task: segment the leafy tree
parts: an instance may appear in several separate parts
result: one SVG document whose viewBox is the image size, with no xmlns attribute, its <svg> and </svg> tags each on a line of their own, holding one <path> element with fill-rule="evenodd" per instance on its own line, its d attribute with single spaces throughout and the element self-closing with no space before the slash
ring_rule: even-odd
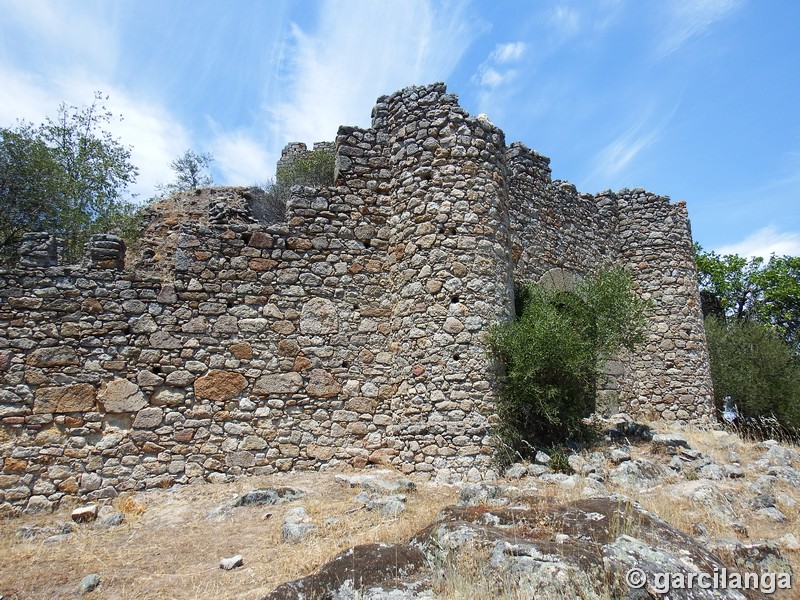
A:
<svg viewBox="0 0 800 600">
<path fill-rule="evenodd" d="M 784 257 L 772 256 L 768 262 L 758 275 L 757 280 L 763 291 L 762 301 L 757 307 L 757 313 L 760 320 L 769 324 L 781 333 L 786 341 L 793 345 L 795 349 L 800 349 L 800 257 L 782 256 Z"/>
<path fill-rule="evenodd" d="M 197 154 L 191 150 L 186 150 L 184 154 L 172 161 L 170 165 L 175 174 L 175 180 L 171 183 L 158 186 L 159 191 L 165 195 L 213 185 L 213 178 L 208 170 L 211 163 L 214 159 L 210 153 Z"/>
<path fill-rule="evenodd" d="M 695 252 L 704 316 L 713 315 L 726 321 L 733 319 L 739 321 L 756 321 L 772 326 L 788 342 L 797 348 L 800 344 L 800 257 L 782 256 L 773 256 L 767 261 L 760 257 L 746 258 L 734 254 L 721 256 L 713 252 L 706 252 L 696 243 Z"/>
<path fill-rule="evenodd" d="M 647 304 L 633 293 L 630 277 L 619 268 L 592 275 L 578 284 L 575 290 L 569 292 L 545 289 L 538 285 L 526 284 L 519 295 L 519 308 L 517 320 L 495 326 L 488 338 L 490 352 L 505 368 L 505 380 L 497 408 L 499 419 L 498 436 L 513 450 L 525 456 L 533 446 L 546 447 L 581 435 L 582 419 L 591 413 L 595 405 L 596 385 L 601 363 L 611 357 L 622 347 L 631 349 L 641 338 Z"/>
<path fill-rule="evenodd" d="M 52 151 L 37 135 L 32 126 L 24 124 L 14 130 L 0 127 L 0 262 L 9 262 L 13 257 L 24 233 L 33 230 L 54 230 L 58 221 L 57 203 L 53 201 L 60 196 L 63 185 L 63 174 Z"/>
<path fill-rule="evenodd" d="M 774 417 L 781 423 L 793 427 L 800 427 L 800 365 L 775 330 L 757 321 L 731 320 L 727 323 L 711 315 L 704 321 L 711 360 L 711 371 L 715 392 L 715 400 L 718 410 L 723 411 L 728 398 L 736 407 L 739 415 L 747 418 Z"/>
<path fill-rule="evenodd" d="M 761 258 L 744 258 L 737 255 L 720 256 L 712 252 L 706 252 L 696 244 L 696 257 L 711 364 L 711 371 L 717 409 L 721 412 L 731 403 L 742 417 L 755 418 L 775 417 L 781 424 L 800 427 L 800 281 L 800 257 L 773 256 L 766 262 Z"/>
<path fill-rule="evenodd" d="M 0 129 L 0 197 L 2 201 L 0 208 L 0 251 L 7 260 L 14 255 L 14 250 L 24 232 L 40 229 L 47 229 L 65 240 L 68 260 L 74 260 L 80 256 L 82 245 L 91 234 L 130 219 L 134 209 L 125 197 L 128 186 L 134 182 L 139 170 L 130 163 L 130 149 L 119 142 L 105 127 L 114 117 L 102 104 L 105 98 L 97 92 L 91 105 L 79 108 L 61 103 L 55 118 L 48 118 L 39 127 L 21 121 L 16 127 Z"/>
</svg>

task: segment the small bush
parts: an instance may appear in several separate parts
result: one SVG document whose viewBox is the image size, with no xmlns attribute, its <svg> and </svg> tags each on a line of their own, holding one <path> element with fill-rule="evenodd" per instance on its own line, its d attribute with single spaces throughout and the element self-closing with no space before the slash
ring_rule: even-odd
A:
<svg viewBox="0 0 800 600">
<path fill-rule="evenodd" d="M 286 165 L 278 168 L 275 179 L 257 185 L 250 189 L 249 206 L 253 215 L 259 222 L 267 224 L 280 222 L 285 219 L 287 201 L 291 194 L 291 186 L 298 185 L 316 187 L 323 187 L 332 185 L 334 181 L 334 171 L 335 155 L 333 151 L 324 149 L 317 149 L 295 158 Z"/>
<path fill-rule="evenodd" d="M 325 149 L 316 149 L 300 155 L 294 158 L 284 166 L 278 168 L 276 175 L 276 184 L 284 188 L 289 188 L 294 185 L 317 187 L 332 185 L 334 180 L 334 173 L 335 155 L 333 151 Z"/>
<path fill-rule="evenodd" d="M 490 352 L 505 368 L 505 379 L 497 407 L 499 422 L 496 434 L 506 446 L 523 456 L 530 456 L 532 449 L 562 445 L 571 438 L 585 438 L 582 421 L 594 410 L 599 366 L 622 347 L 631 349 L 641 338 L 647 304 L 633 293 L 631 280 L 622 269 L 612 269 L 589 276 L 572 291 L 547 290 L 538 285 L 526 284 L 518 294 L 518 318 L 514 321 L 498 325 L 490 332 L 488 340 Z"/>
</svg>

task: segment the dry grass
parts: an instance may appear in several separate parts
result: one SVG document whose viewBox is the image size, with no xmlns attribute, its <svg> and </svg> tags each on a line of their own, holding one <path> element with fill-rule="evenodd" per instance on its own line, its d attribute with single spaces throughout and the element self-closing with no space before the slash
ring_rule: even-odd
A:
<svg viewBox="0 0 800 600">
<path fill-rule="evenodd" d="M 52 515 L 30 515 L 0 522 L 0 594 L 4 600 L 73 598 L 81 577 L 96 571 L 102 578 L 102 585 L 91 597 L 121 599 L 184 599 L 207 598 L 251 600 L 260 598 L 277 585 L 312 573 L 338 553 L 354 545 L 372 542 L 402 542 L 432 522 L 442 507 L 457 501 L 456 487 L 418 482 L 418 490 L 407 495 L 406 510 L 394 520 L 365 509 L 352 501 L 359 490 L 336 481 L 333 473 L 295 473 L 256 478 L 244 478 L 230 485 L 198 485 L 119 496 L 112 505 L 127 516 L 124 525 L 100 530 L 91 525 L 77 526 L 73 534 L 58 542 L 45 543 L 42 537 L 25 541 L 16 536 L 22 526 L 50 526 L 70 520 L 68 507 Z M 686 479 L 675 476 L 652 490 L 639 491 L 607 485 L 609 491 L 626 495 L 677 528 L 694 536 L 700 524 L 712 538 L 736 539 L 745 543 L 758 539 L 774 540 L 795 530 L 800 516 L 800 492 L 786 483 L 777 482 L 771 492 L 779 498 L 779 509 L 788 517 L 785 523 L 775 523 L 754 515 L 742 503 L 755 495 L 749 487 L 759 473 L 747 471 L 746 478 L 713 482 L 727 497 L 728 508 L 746 527 L 752 539 L 734 528 L 718 511 L 671 491 L 670 485 Z M 479 552 L 459 554 L 458 564 L 447 565 L 433 577 L 435 595 L 451 600 L 466 598 L 522 598 L 520 589 L 509 581 L 501 581 L 487 569 L 487 556 Z M 284 505 L 236 508 L 227 519 L 216 521 L 206 519 L 211 510 L 247 491 L 270 486 L 288 486 L 306 490 L 307 497 Z M 691 446 L 723 464 L 731 451 L 740 454 L 743 466 L 761 457 L 763 451 L 733 435 L 723 436 L 689 428 L 684 432 Z M 583 484 L 569 488 L 532 479 L 509 482 L 520 487 L 520 500 L 533 497 L 535 502 L 563 502 L 583 497 Z M 318 531 L 300 544 L 283 544 L 280 531 L 286 512 L 299 504 L 305 507 Z M 242 553 L 245 565 L 228 573 L 219 569 L 220 558 Z M 654 460 L 647 444 L 633 448 L 633 455 Z M 800 573 L 800 552 L 785 552 L 796 573 Z M 780 502 L 781 494 L 799 501 L 795 507 Z"/>
<path fill-rule="evenodd" d="M 231 485 L 186 486 L 172 491 L 156 490 L 116 500 L 116 507 L 127 515 L 123 525 L 105 529 L 82 526 L 64 540 L 46 544 L 41 537 L 24 542 L 15 534 L 22 525 L 51 525 L 69 520 L 67 509 L 50 515 L 0 521 L 0 593 L 4 600 L 73 598 L 82 576 L 97 572 L 103 581 L 93 598 L 138 599 L 259 598 L 280 583 L 310 574 L 339 552 L 353 545 L 378 541 L 403 541 L 431 522 L 442 507 L 455 501 L 456 489 L 419 483 L 418 490 L 407 495 L 407 509 L 395 519 L 381 517 L 378 512 L 359 509 L 353 498 L 359 489 L 351 489 L 334 480 L 334 474 L 310 473 L 243 479 Z M 210 521 L 205 518 L 212 509 L 248 490 L 285 485 L 308 491 L 306 498 L 278 506 L 236 508 L 226 520 Z M 287 509 L 302 504 L 319 530 L 301 544 L 283 544 L 280 531 Z M 242 553 L 245 565 L 228 573 L 219 569 L 220 558 Z"/>
</svg>

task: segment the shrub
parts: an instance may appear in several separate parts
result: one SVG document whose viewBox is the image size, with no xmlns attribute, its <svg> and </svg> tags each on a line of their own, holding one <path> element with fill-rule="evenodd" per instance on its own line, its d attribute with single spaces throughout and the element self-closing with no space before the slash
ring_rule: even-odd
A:
<svg viewBox="0 0 800 600">
<path fill-rule="evenodd" d="M 633 293 L 631 280 L 622 269 L 611 269 L 591 275 L 577 285 L 573 291 L 547 290 L 538 285 L 526 284 L 518 294 L 518 319 L 498 325 L 490 333 L 488 339 L 490 353 L 505 367 L 504 384 L 497 406 L 499 421 L 497 434 L 501 441 L 521 455 L 530 455 L 533 447 L 553 447 L 573 438 L 584 437 L 582 420 L 594 410 L 599 366 L 623 347 L 631 349 L 641 338 L 647 304 Z"/>
<path fill-rule="evenodd" d="M 276 184 L 287 189 L 294 185 L 317 187 L 332 185 L 334 180 L 334 173 L 335 155 L 333 151 L 325 149 L 315 149 L 295 157 L 285 165 L 278 168 L 276 175 Z"/>
<path fill-rule="evenodd" d="M 705 321 L 706 335 L 710 354 L 711 372 L 717 409 L 722 412 L 727 402 L 736 406 L 739 415 L 747 420 L 774 417 L 781 423 L 793 427 L 800 427 L 800 364 L 790 345 L 786 343 L 776 331 L 763 324 L 754 321 L 732 320 L 726 323 L 710 315 Z"/>
<path fill-rule="evenodd" d="M 325 149 L 316 149 L 294 158 L 291 162 L 278 168 L 275 180 L 270 180 L 265 183 L 254 186 L 250 191 L 250 209 L 255 218 L 261 223 L 274 223 L 284 220 L 286 211 L 286 204 L 291 194 L 291 186 L 298 185 L 314 187 L 322 187 L 332 185 L 334 181 L 334 171 L 335 155 L 333 151 Z"/>
</svg>

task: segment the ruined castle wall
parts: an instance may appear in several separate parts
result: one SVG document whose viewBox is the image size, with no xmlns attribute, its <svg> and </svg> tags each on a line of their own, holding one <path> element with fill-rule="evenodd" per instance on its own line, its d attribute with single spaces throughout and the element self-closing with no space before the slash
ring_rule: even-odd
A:
<svg viewBox="0 0 800 600">
<path fill-rule="evenodd" d="M 579 194 L 572 183 L 551 180 L 549 159 L 515 142 L 507 150 L 511 202 L 511 229 L 513 237 L 514 272 L 516 282 L 537 281 L 549 270 L 558 268 L 583 274 L 615 262 L 618 250 L 616 206 L 610 203 L 598 203 L 590 194 Z"/>
<path fill-rule="evenodd" d="M 54 266 L 59 244 L 46 236 L 30 236 L 27 256 L 15 270 L 0 273 L 0 507 L 48 508 L 66 498 L 94 499 L 114 496 L 121 491 L 197 481 L 224 481 L 241 474 L 383 462 L 407 473 L 478 478 L 491 469 L 491 421 L 499 385 L 482 340 L 491 324 L 513 317 L 513 281 L 540 277 L 556 267 L 583 274 L 600 264 L 620 262 L 636 273 L 640 288 L 657 303 L 646 349 L 622 360 L 616 377 L 620 408 L 637 413 L 687 420 L 704 415 L 710 405 L 710 388 L 685 208 L 637 191 L 591 197 L 550 178 L 549 160 L 517 143 L 506 148 L 502 132 L 484 117 L 472 118 L 442 84 L 406 89 L 378 100 L 370 128 L 340 127 L 335 143 L 335 183 L 326 189 L 293 187 L 284 224 L 250 225 L 235 188 L 202 191 L 196 202 L 209 207 L 209 220 L 170 226 L 170 245 L 152 247 L 148 261 L 166 265 L 170 273 L 154 278 L 157 268 L 118 270 L 125 249 L 112 236 L 95 239 L 82 266 Z M 284 163 L 308 150 L 292 144 L 282 156 Z M 159 263 L 158 250 L 171 255 Z"/>
<path fill-rule="evenodd" d="M 624 360 L 626 375 L 622 378 L 619 396 L 619 409 L 638 415 L 669 420 L 707 420 L 713 418 L 713 392 L 699 296 L 688 213 L 684 202 L 671 203 L 667 197 L 658 196 L 640 189 L 630 190 L 624 189 L 616 194 L 606 193 L 605 200 L 615 199 L 619 209 L 620 262 L 635 277 L 639 294 L 652 302 L 644 345 Z"/>
<path fill-rule="evenodd" d="M 390 255 L 394 260 L 391 269 L 393 301 L 393 345 L 397 352 L 398 391 L 391 404 L 396 417 L 395 439 L 402 441 L 401 468 L 442 472 L 487 468 L 489 460 L 489 417 L 496 387 L 482 340 L 483 333 L 495 321 L 510 317 L 513 298 L 503 132 L 486 120 L 471 118 L 441 86 L 410 88 L 382 101 L 376 118 L 387 130 L 391 151 L 393 215 L 390 220 Z"/>
</svg>

